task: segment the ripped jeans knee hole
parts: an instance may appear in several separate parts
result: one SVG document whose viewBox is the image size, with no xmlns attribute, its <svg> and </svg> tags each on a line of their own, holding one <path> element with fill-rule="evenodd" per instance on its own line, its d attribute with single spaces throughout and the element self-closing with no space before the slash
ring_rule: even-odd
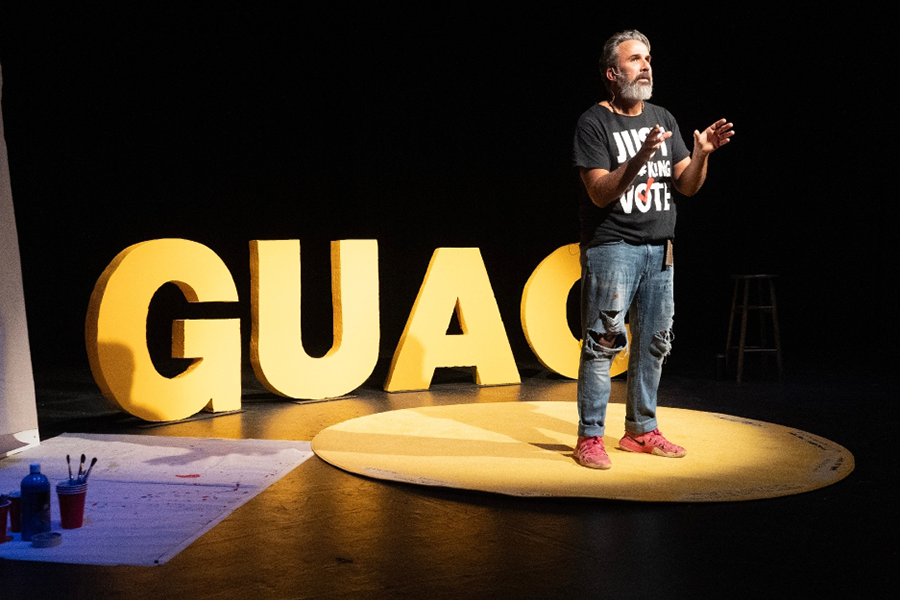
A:
<svg viewBox="0 0 900 600">
<path fill-rule="evenodd" d="M 670 330 L 655 333 L 651 342 L 649 350 L 652 355 L 659 359 L 664 359 L 670 354 L 672 347 L 672 342 L 674 339 L 674 333 Z"/>
</svg>

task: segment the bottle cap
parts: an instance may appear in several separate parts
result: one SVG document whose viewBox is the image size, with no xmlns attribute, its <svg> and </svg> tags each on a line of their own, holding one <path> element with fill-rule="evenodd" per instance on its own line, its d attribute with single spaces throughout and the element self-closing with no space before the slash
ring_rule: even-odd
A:
<svg viewBox="0 0 900 600">
<path fill-rule="evenodd" d="M 62 537 L 60 533 L 56 532 L 49 532 L 47 533 L 36 534 L 32 536 L 32 546 L 38 548 L 47 548 L 59 545 L 62 541 Z"/>
<path fill-rule="evenodd" d="M 40 473 L 40 464 L 38 463 L 32 463 L 30 466 L 30 472 L 31 474 L 35 474 Z"/>
</svg>

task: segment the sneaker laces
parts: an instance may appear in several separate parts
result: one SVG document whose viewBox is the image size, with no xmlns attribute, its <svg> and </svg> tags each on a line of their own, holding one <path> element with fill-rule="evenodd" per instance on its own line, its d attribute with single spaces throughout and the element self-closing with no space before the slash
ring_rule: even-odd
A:
<svg viewBox="0 0 900 600">
<path fill-rule="evenodd" d="M 647 433 L 647 442 L 662 449 L 667 452 L 672 452 L 676 451 L 677 446 L 666 439 L 661 433 L 659 428 Z"/>
<path fill-rule="evenodd" d="M 601 436 L 590 436 L 585 439 L 578 445 L 582 452 L 591 447 L 598 446 L 605 452 L 605 447 Z"/>
</svg>

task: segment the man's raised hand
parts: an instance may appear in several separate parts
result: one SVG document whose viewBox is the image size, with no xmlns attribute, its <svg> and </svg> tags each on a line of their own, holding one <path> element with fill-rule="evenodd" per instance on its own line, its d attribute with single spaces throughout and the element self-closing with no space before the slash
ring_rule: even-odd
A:
<svg viewBox="0 0 900 600">
<path fill-rule="evenodd" d="M 664 132 L 661 127 L 657 124 L 648 134 L 645 139 L 639 152 L 643 155 L 644 162 L 649 161 L 665 140 L 672 136 L 672 132 L 668 131 Z"/>
<path fill-rule="evenodd" d="M 709 154 L 728 143 L 734 134 L 732 123 L 728 122 L 724 119 L 720 119 L 710 126 L 705 129 L 702 133 L 696 130 L 694 132 L 694 149 Z"/>
</svg>

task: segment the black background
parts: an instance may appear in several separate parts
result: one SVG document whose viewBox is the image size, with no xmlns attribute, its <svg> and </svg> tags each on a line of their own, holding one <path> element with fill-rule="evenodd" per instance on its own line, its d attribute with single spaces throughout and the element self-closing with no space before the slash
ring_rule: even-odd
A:
<svg viewBox="0 0 900 600">
<path fill-rule="evenodd" d="M 731 8 L 721 14 L 603 5 L 523 8 L 392 8 L 329 4 L 329 9 L 217 4 L 43 3 L 0 9 L 0 63 L 3 69 L 3 105 L 34 364 L 87 366 L 82 333 L 88 301 L 97 278 L 114 256 L 134 242 L 179 236 L 206 244 L 227 262 L 242 299 L 214 316 L 241 316 L 249 333 L 249 240 L 300 239 L 303 248 L 304 342 L 315 353 L 330 346 L 329 240 L 371 237 L 379 242 L 383 362 L 395 348 L 435 247 L 476 245 L 482 252 L 517 360 L 532 361 L 518 319 L 522 287 L 539 261 L 561 245 L 577 241 L 577 178 L 570 164 L 571 135 L 578 116 L 602 95 L 596 64 L 602 42 L 619 29 L 637 27 L 650 37 L 654 57 L 655 101 L 673 112 L 689 145 L 692 131 L 724 116 L 735 123 L 735 141 L 711 158 L 709 181 L 697 197 L 679 200 L 674 366 L 692 360 L 710 369 L 724 342 L 733 273 L 776 272 L 787 365 L 885 365 L 896 356 L 894 205 L 896 190 L 894 96 L 888 95 L 895 67 L 882 14 Z M 172 299 L 154 305 L 175 304 L 165 318 L 187 310 Z"/>
</svg>

